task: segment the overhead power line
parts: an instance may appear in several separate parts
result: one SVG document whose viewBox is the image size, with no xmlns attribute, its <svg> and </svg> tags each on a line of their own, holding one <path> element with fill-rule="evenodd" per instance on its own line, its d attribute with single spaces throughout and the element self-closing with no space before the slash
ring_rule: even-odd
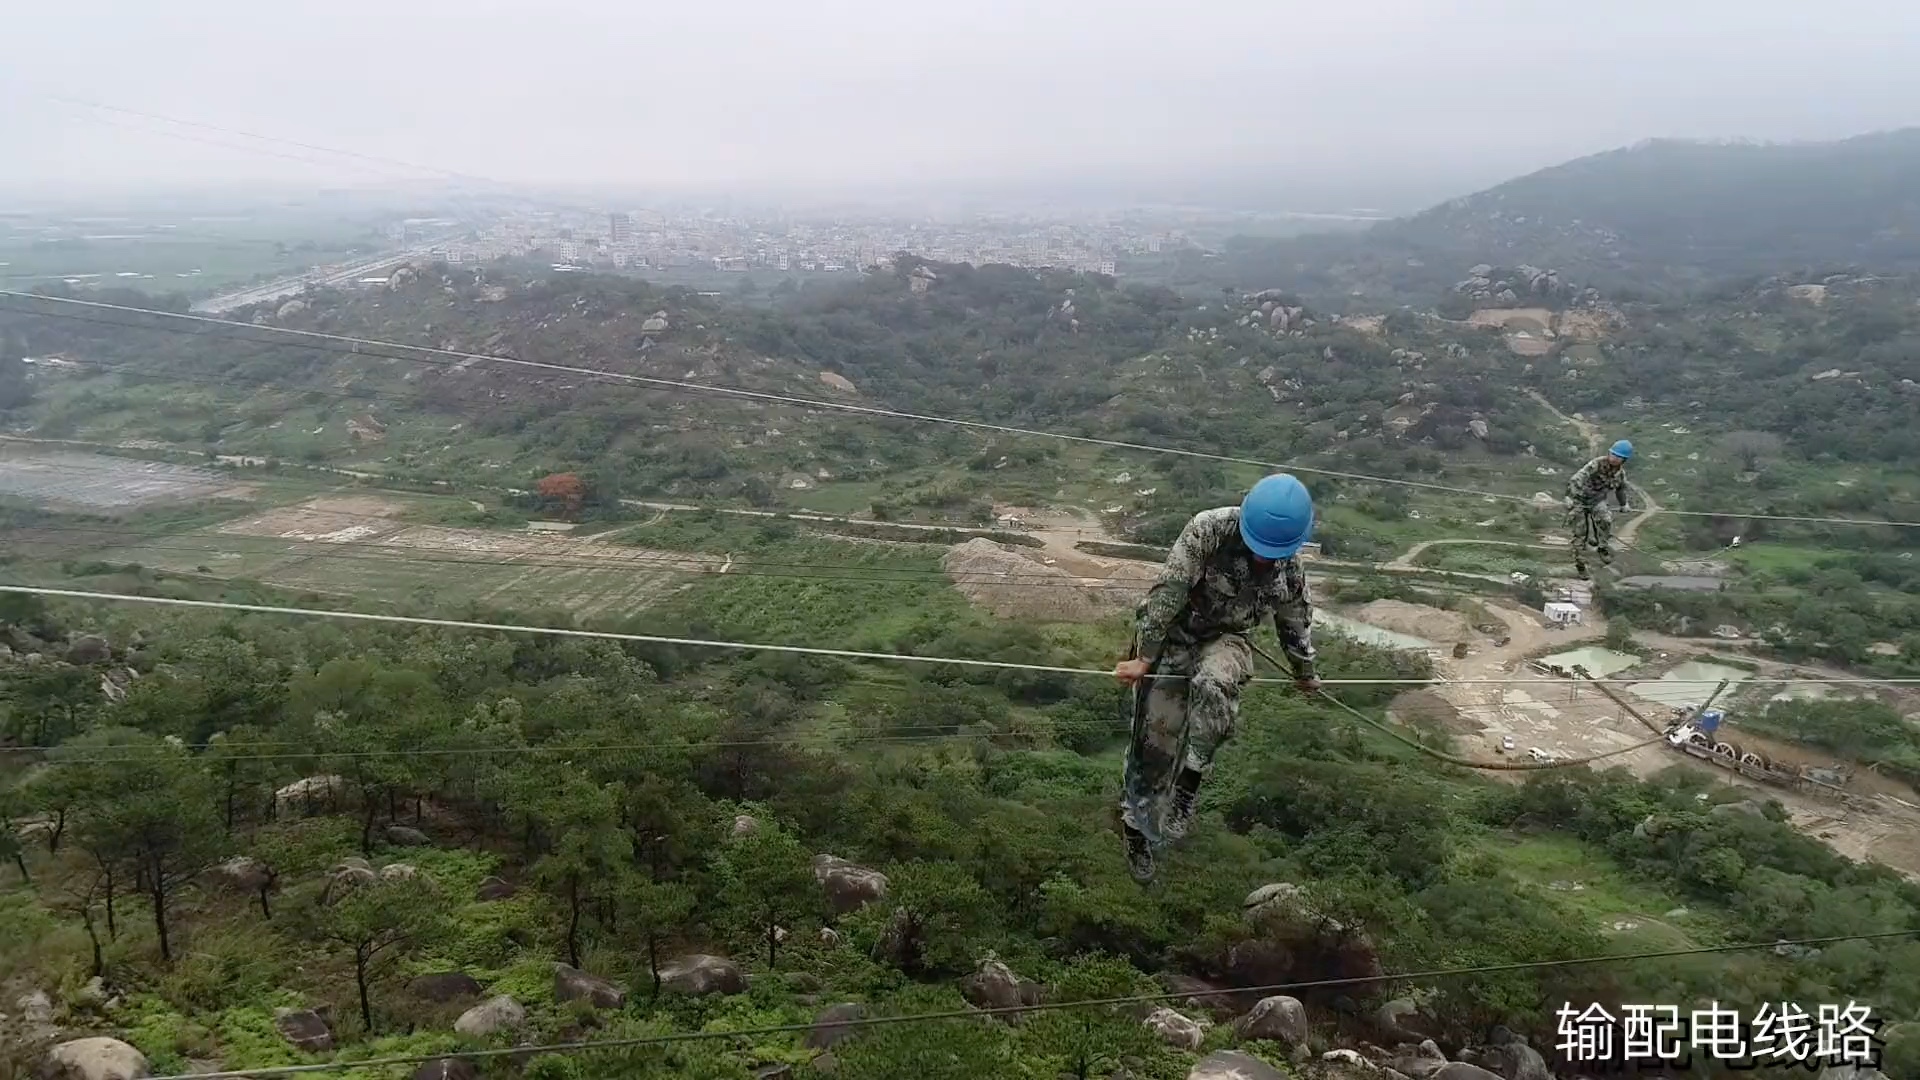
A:
<svg viewBox="0 0 1920 1080">
<path fill-rule="evenodd" d="M 14 291 L 0 291 L 0 298 L 31 314 L 56 314 L 60 308 L 118 312 L 180 324 L 218 327 L 240 340 L 256 332 L 352 355 L 382 355 L 369 350 L 395 350 L 408 354 L 394 358 L 446 367 L 459 363 L 484 362 L 799 407 L 934 424 L 1026 437 L 1045 438 L 1115 449 L 1153 453 L 1294 472 L 1534 505 L 1530 497 L 1448 485 L 1378 476 L 1171 447 L 1109 439 L 731 387 L 502 356 L 436 348 L 324 332 L 234 322 L 213 317 Z M 1920 527 L 1920 521 L 1882 520 L 1719 511 L 1662 510 L 1657 512 L 1680 516 L 1736 518 L 1859 526 Z"/>
<path fill-rule="evenodd" d="M 216 558 L 234 556 L 397 564 L 450 565 L 497 569 L 532 568 L 573 570 L 650 571 L 719 577 L 742 577 L 870 584 L 930 584 L 944 581 L 959 585 L 998 586 L 1023 589 L 1098 589 L 1103 582 L 1143 592 L 1151 582 L 1041 575 L 973 573 L 852 563 L 811 563 L 737 559 L 730 570 L 721 555 L 702 553 L 672 554 L 634 547 L 631 555 L 621 555 L 619 546 L 605 543 L 601 553 L 483 551 L 440 544 L 403 544 L 361 540 L 323 540 L 255 534 L 220 534 L 235 539 L 288 545 L 280 550 L 219 548 L 198 544 L 169 544 L 160 539 L 146 539 L 138 532 L 59 527 L 33 527 L 36 533 L 120 542 L 133 553 L 155 551 Z M 449 530 L 448 526 L 408 524 L 408 528 Z M 817 573 L 785 572 L 795 570 L 821 570 Z"/>
<path fill-rule="evenodd" d="M 531 745 L 453 745 L 330 751 L 313 749 L 313 739 L 247 739 L 236 743 L 217 737 L 203 742 L 175 744 L 180 749 L 200 753 L 219 751 L 213 763 L 333 760 L 435 758 L 640 753 L 769 746 L 821 751 L 865 743 L 925 743 L 1003 740 L 1013 742 L 1085 732 L 1119 734 L 1130 728 L 1130 720 L 1050 717 L 1032 730 L 1018 726 L 986 731 L 953 730 L 952 724 L 889 724 L 879 731 L 853 731 L 844 734 L 797 732 L 742 739 L 695 739 L 679 742 L 670 736 L 637 742 L 546 743 Z M 43 764 L 52 766 L 110 764 L 147 759 L 143 755 L 125 755 L 123 746 L 82 748 L 69 745 L 0 745 L 0 754 L 44 755 Z M 1423 723 L 1441 723 L 1454 715 L 1500 717 L 1499 705 L 1402 701 L 1389 711 L 1407 727 L 1418 731 Z M 1589 702 L 1557 705 L 1560 712 L 1597 725 L 1620 719 L 1618 707 L 1596 695 Z M 897 689 L 899 684 L 853 677 L 841 686 Z M 1487 764 L 1463 760 L 1449 762 L 1469 768 Z M 1403 743 L 1407 737 L 1388 731 Z"/>
<path fill-rule="evenodd" d="M 599 639 L 748 652 L 766 652 L 1064 674 L 1113 677 L 1110 669 L 1077 667 L 775 644 L 696 639 L 589 629 L 486 622 L 469 620 L 164 597 L 9 584 L 0 586 L 0 593 L 55 597 L 394 624 Z M 1355 679 L 1321 679 L 1322 685 L 1493 685 L 1538 684 L 1539 680 Z M 1758 679 L 1743 681 L 1752 685 L 1811 683 L 1882 685 L 1920 683 L 1920 679 L 1880 678 Z M 1293 679 L 1254 677 L 1253 683 L 1293 685 Z M 1672 684 L 1717 684 L 1720 679 L 1664 680 Z M 1632 684 L 1650 680 L 1586 680 Z M 1187 676 L 1151 675 L 1147 678 L 1172 679 Z"/>
<path fill-rule="evenodd" d="M 1888 940 L 1920 936 L 1920 930 L 1900 930 L 1791 940 L 1753 942 L 1549 960 L 1511 962 L 1367 976 L 1310 980 L 1214 990 L 1163 992 L 1084 1000 L 867 1017 L 834 1022 L 837 1028 L 858 1029 L 1058 1011 L 1111 1008 L 1200 998 L 1283 994 L 1385 983 L 1416 982 L 1526 971 L 1541 971 L 1692 956 L 1826 945 L 1857 941 Z M 391 1066 L 415 1065 L 441 1058 L 488 1059 L 511 1056 L 587 1052 L 804 1033 L 818 1025 L 807 1023 L 521 1046 L 506 1048 L 390 1056 L 307 1065 L 284 1066 L 160 1077 L 155 1080 L 245 1080 Z"/>
</svg>

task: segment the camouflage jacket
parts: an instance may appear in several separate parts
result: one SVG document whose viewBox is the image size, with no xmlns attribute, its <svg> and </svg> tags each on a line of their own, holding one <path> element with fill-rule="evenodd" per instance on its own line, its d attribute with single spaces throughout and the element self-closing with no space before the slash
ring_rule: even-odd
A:
<svg viewBox="0 0 1920 1080">
<path fill-rule="evenodd" d="M 1315 652 L 1311 643 L 1311 603 L 1306 574 L 1295 557 L 1258 568 L 1240 535 L 1240 508 L 1225 507 L 1201 512 L 1190 520 L 1173 546 L 1163 570 L 1138 609 L 1136 623 L 1140 657 L 1155 658 L 1163 644 L 1191 645 L 1249 631 L 1261 620 L 1271 615 L 1282 648 L 1297 677 L 1314 675 Z"/>
<path fill-rule="evenodd" d="M 1574 473 L 1567 485 L 1567 496 L 1577 504 L 1589 507 L 1599 506 L 1610 493 L 1623 511 L 1627 506 L 1627 488 L 1624 466 L 1613 466 L 1608 456 L 1602 455 L 1591 460 Z"/>
</svg>

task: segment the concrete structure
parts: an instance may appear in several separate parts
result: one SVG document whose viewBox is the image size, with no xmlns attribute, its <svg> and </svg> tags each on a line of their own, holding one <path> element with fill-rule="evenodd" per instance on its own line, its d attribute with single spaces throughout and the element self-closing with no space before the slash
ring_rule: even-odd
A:
<svg viewBox="0 0 1920 1080">
<path fill-rule="evenodd" d="M 1548 620 L 1558 626 L 1566 626 L 1578 624 L 1583 621 L 1580 607 L 1572 603 L 1554 601 L 1546 603 L 1542 612 Z"/>
</svg>

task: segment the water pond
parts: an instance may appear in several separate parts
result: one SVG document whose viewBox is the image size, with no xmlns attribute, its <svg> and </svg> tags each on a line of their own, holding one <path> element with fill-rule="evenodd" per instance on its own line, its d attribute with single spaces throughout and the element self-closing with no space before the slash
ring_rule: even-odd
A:
<svg viewBox="0 0 1920 1080">
<path fill-rule="evenodd" d="M 1741 682 L 1752 677 L 1752 673 L 1739 668 L 1702 661 L 1687 661 L 1677 666 L 1657 680 L 1631 684 L 1629 690 L 1643 699 L 1674 707 L 1694 705 L 1704 701 L 1721 679 L 1729 681 L 1729 694 Z"/>
<path fill-rule="evenodd" d="M 1596 678 L 1606 678 L 1618 672 L 1626 670 L 1640 663 L 1641 657 L 1597 646 L 1587 646 L 1540 658 L 1541 663 L 1562 668 L 1570 672 L 1577 665 L 1583 667 Z"/>
<path fill-rule="evenodd" d="M 1423 650 L 1436 647 L 1433 642 L 1388 630 L 1326 611 L 1315 611 L 1313 618 L 1316 627 L 1326 627 L 1365 644 L 1392 649 Z"/>
</svg>

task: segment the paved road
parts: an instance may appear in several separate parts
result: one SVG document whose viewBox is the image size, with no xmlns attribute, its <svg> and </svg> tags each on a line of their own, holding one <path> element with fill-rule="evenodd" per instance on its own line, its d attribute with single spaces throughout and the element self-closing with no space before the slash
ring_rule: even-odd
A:
<svg viewBox="0 0 1920 1080">
<path fill-rule="evenodd" d="M 249 305 L 295 296 L 312 286 L 340 285 L 428 254 L 429 248 L 421 247 L 389 252 L 342 266 L 324 267 L 319 270 L 237 290 L 200 301 L 190 307 L 193 312 L 205 314 L 219 314 Z"/>
</svg>

